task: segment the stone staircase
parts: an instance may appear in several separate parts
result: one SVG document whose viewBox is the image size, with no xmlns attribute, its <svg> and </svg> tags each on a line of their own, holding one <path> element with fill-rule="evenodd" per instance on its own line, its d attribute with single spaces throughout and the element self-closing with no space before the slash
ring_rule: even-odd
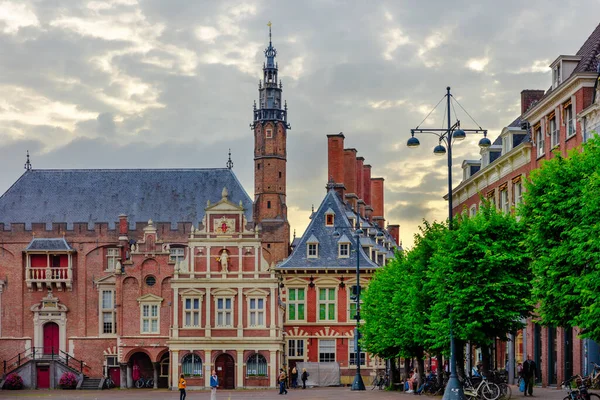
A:
<svg viewBox="0 0 600 400">
<path fill-rule="evenodd" d="M 81 385 L 78 389 L 83 390 L 100 390 L 102 389 L 101 384 L 102 386 L 102 378 L 90 378 L 86 376 L 85 375 L 83 381 Z"/>
</svg>

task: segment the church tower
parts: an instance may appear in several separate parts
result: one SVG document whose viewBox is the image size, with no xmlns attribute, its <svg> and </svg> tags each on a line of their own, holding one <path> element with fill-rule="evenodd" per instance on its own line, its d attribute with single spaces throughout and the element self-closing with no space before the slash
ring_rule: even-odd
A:
<svg viewBox="0 0 600 400">
<path fill-rule="evenodd" d="M 265 257 L 269 263 L 274 264 L 289 256 L 289 237 L 290 229 L 287 217 L 286 192 L 286 165 L 287 159 L 286 140 L 287 130 L 291 128 L 287 121 L 287 102 L 282 108 L 282 85 L 278 78 L 278 66 L 275 59 L 277 53 L 271 42 L 271 26 L 269 22 L 269 45 L 265 51 L 266 62 L 263 66 L 263 78 L 259 83 L 259 107 L 254 103 L 254 115 L 251 127 L 254 133 L 255 186 L 254 213 L 254 221 L 262 231 L 262 240 Z"/>
</svg>

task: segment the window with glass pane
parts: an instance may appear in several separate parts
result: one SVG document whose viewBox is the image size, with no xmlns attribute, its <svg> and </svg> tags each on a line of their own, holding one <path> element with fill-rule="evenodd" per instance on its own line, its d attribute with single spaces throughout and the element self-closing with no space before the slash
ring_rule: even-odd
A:
<svg viewBox="0 0 600 400">
<path fill-rule="evenodd" d="M 513 184 L 514 201 L 515 205 L 516 206 L 522 202 L 522 183 L 520 182 Z"/>
<path fill-rule="evenodd" d="M 249 309 L 250 317 L 250 326 L 264 326 L 264 298 L 250 298 L 250 305 Z"/>
<path fill-rule="evenodd" d="M 336 320 L 335 309 L 335 288 L 319 288 L 319 320 L 324 321 L 332 321 Z"/>
<path fill-rule="evenodd" d="M 288 342 L 288 356 L 293 358 L 297 357 L 299 358 L 303 358 L 304 356 L 304 339 L 290 339 Z"/>
<path fill-rule="evenodd" d="M 184 327 L 200 327 L 200 298 L 184 298 Z"/>
<path fill-rule="evenodd" d="M 332 340 L 328 339 L 320 339 L 319 342 L 319 362 L 335 362 L 335 339 Z"/>
<path fill-rule="evenodd" d="M 119 256 L 119 252 L 118 248 L 107 248 L 106 250 L 107 264 L 106 270 L 108 271 L 112 271 L 115 269 Z"/>
<path fill-rule="evenodd" d="M 288 312 L 287 317 L 288 321 L 301 321 L 305 320 L 305 288 L 288 288 Z"/>
<path fill-rule="evenodd" d="M 159 306 L 155 304 L 142 304 L 142 333 L 159 333 Z"/>
<path fill-rule="evenodd" d="M 355 339 L 353 338 L 349 340 L 348 339 L 349 345 L 349 365 L 356 365 L 356 356 Z M 366 365 L 366 353 L 361 350 L 360 355 L 360 364 L 362 365 Z"/>
<path fill-rule="evenodd" d="M 572 105 L 569 105 L 566 109 L 565 113 L 565 117 L 567 128 L 567 136 L 571 136 L 575 134 L 575 122 L 573 119 Z"/>
<path fill-rule="evenodd" d="M 549 123 L 549 130 L 551 137 L 551 144 L 554 148 L 559 142 L 559 131 L 557 128 L 556 122 L 556 118 L 552 118 Z"/>
<path fill-rule="evenodd" d="M 101 321 L 101 333 L 106 334 L 111 334 L 116 333 L 114 301 L 114 290 L 101 290 L 101 311 L 100 315 Z"/>
<path fill-rule="evenodd" d="M 318 244 L 314 243 L 310 243 L 309 245 L 308 243 L 308 257 L 310 258 L 314 258 L 318 257 L 318 249 L 317 251 Z"/>
<path fill-rule="evenodd" d="M 246 364 L 247 368 L 247 376 L 267 376 L 267 371 L 268 371 L 266 358 L 262 354 L 255 353 L 249 357 Z"/>
<path fill-rule="evenodd" d="M 217 298 L 217 326 L 224 327 L 228 327 L 232 326 L 232 298 Z"/>
<path fill-rule="evenodd" d="M 195 354 L 187 354 L 182 361 L 182 373 L 187 376 L 202 376 L 203 373 L 202 362 L 201 358 Z"/>
<path fill-rule="evenodd" d="M 544 146 L 545 146 L 545 142 L 543 134 L 541 128 L 536 129 L 536 137 L 537 153 L 538 157 L 542 155 L 544 155 L 545 151 Z"/>
<path fill-rule="evenodd" d="M 339 248 L 339 256 L 342 257 L 349 257 L 349 244 L 347 243 L 340 243 Z"/>
<path fill-rule="evenodd" d="M 172 262 L 179 262 L 184 260 L 185 256 L 184 252 L 185 248 L 180 248 L 176 247 L 178 248 L 171 248 L 170 250 L 170 254 L 169 261 Z"/>
<path fill-rule="evenodd" d="M 505 189 L 500 192 L 501 198 L 501 203 L 502 211 L 507 214 L 510 210 L 510 206 L 509 202 L 508 191 Z"/>
</svg>

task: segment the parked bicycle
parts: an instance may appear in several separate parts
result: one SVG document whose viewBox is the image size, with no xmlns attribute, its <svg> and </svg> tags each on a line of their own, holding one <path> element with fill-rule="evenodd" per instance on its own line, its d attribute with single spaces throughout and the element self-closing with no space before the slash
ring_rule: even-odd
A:
<svg viewBox="0 0 600 400">
<path fill-rule="evenodd" d="M 512 390 L 508 384 L 508 377 L 506 371 L 490 370 L 489 379 L 492 382 L 498 385 L 500 392 L 499 400 L 509 400 L 512 395 Z"/>
<path fill-rule="evenodd" d="M 468 400 L 474 400 L 479 399 L 482 397 L 486 400 L 497 400 L 500 396 L 500 389 L 498 385 L 492 382 L 490 382 L 484 377 L 482 377 L 478 384 L 474 385 L 473 381 L 469 378 L 466 378 L 464 384 L 463 382 L 464 388 L 463 389 L 465 396 Z"/>
<path fill-rule="evenodd" d="M 589 363 L 592 364 L 594 368 L 593 369 L 591 373 L 585 378 L 589 378 L 589 387 L 593 389 L 600 389 L 600 365 L 599 365 L 594 362 Z"/>
<path fill-rule="evenodd" d="M 110 376 L 109 376 L 105 378 L 103 386 L 104 389 L 111 389 L 115 387 L 116 386 L 115 383 Z"/>
<path fill-rule="evenodd" d="M 593 393 L 588 393 L 588 387 L 586 384 L 584 379 L 580 376 L 576 375 L 561 383 L 561 387 L 567 391 L 567 396 L 562 400 L 588 400 L 595 399 L 600 400 L 600 395 Z M 572 389 L 572 385 L 573 381 L 574 381 L 578 389 Z"/>
<path fill-rule="evenodd" d="M 371 390 L 374 390 L 376 387 L 380 390 L 382 390 L 389 386 L 389 376 L 386 372 L 385 376 L 384 374 L 378 374 L 373 381 Z"/>
<path fill-rule="evenodd" d="M 154 382 L 152 378 L 140 377 L 135 383 L 136 388 L 153 388 L 154 384 Z"/>
</svg>

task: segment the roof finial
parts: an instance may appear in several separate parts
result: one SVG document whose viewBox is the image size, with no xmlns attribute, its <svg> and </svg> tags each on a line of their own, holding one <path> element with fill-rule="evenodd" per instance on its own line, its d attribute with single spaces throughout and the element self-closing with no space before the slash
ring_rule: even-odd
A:
<svg viewBox="0 0 600 400">
<path fill-rule="evenodd" d="M 296 229 L 294 229 L 293 233 L 293 237 L 295 240 L 296 236 Z"/>
<path fill-rule="evenodd" d="M 233 163 L 231 157 L 231 149 L 229 149 L 229 156 L 228 160 L 226 164 L 227 168 L 231 170 L 233 167 Z"/>
<path fill-rule="evenodd" d="M 327 189 L 330 190 L 335 188 L 335 181 L 332 175 L 331 174 L 327 185 Z"/>
<path fill-rule="evenodd" d="M 267 25 L 269 28 L 269 42 L 270 46 L 272 44 L 271 29 L 272 24 L 270 20 Z"/>
<path fill-rule="evenodd" d="M 312 213 L 314 213 L 314 204 L 310 205 L 312 206 Z"/>
<path fill-rule="evenodd" d="M 27 150 L 26 162 L 24 166 L 25 170 L 29 171 L 30 170 L 32 169 L 32 164 L 31 166 L 29 151 Z"/>
</svg>

